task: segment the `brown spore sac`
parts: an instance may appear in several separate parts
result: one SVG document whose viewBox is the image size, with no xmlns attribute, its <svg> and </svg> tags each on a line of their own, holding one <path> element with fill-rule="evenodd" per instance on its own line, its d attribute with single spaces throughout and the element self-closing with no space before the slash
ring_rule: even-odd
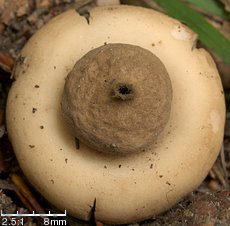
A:
<svg viewBox="0 0 230 226">
<path fill-rule="evenodd" d="M 103 152 L 124 154 L 140 152 L 152 144 L 163 130 L 167 123 L 170 115 L 172 95 L 172 88 L 169 76 L 161 60 L 150 51 L 137 46 L 126 44 L 107 44 L 90 51 L 77 62 L 72 70 L 67 76 L 61 103 L 64 117 L 71 127 L 74 132 L 73 136 L 77 137 L 80 141 L 94 149 Z"/>
</svg>

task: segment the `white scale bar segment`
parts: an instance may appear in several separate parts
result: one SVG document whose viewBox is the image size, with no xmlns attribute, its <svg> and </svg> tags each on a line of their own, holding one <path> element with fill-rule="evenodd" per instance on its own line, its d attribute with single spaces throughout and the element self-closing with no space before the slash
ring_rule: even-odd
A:
<svg viewBox="0 0 230 226">
<path fill-rule="evenodd" d="M 50 210 L 48 214 L 36 214 L 34 211 L 30 214 L 22 214 L 18 213 L 18 210 L 16 214 L 6 214 L 2 212 L 2 209 L 1 211 L 1 216 L 4 217 L 27 217 L 31 216 L 34 217 L 39 216 L 48 217 L 55 216 L 53 217 L 65 216 L 67 215 L 66 210 L 65 210 L 63 214 L 52 214 L 51 215 Z"/>
</svg>

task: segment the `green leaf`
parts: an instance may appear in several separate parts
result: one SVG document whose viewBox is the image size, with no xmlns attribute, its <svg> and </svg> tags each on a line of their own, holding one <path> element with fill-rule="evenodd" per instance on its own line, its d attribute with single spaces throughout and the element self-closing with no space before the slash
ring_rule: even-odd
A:
<svg viewBox="0 0 230 226">
<path fill-rule="evenodd" d="M 220 17 L 224 19 L 229 19 L 230 17 L 230 15 L 224 10 L 224 6 L 219 1 L 213 0 L 187 0 L 185 1 L 194 5 L 208 13 L 212 14 L 212 15 Z"/>
<path fill-rule="evenodd" d="M 230 41 L 221 33 L 208 22 L 203 16 L 187 6 L 187 5 L 178 0 L 154 0 L 157 4 L 161 6 L 169 15 L 177 19 L 186 24 L 197 33 L 199 38 L 204 45 L 209 48 L 221 58 L 226 64 L 230 65 Z M 201 1 L 205 1 L 207 0 L 203 0 Z"/>
</svg>

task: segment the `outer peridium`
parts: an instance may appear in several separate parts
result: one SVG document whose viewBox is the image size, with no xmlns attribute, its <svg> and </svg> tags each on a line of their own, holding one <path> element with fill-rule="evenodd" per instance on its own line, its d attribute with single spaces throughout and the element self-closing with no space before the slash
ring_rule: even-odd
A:
<svg viewBox="0 0 230 226">
<path fill-rule="evenodd" d="M 21 167 L 31 183 L 51 202 L 67 213 L 86 220 L 90 217 L 91 210 L 96 199 L 95 216 L 100 222 L 117 224 L 134 222 L 149 218 L 169 208 L 198 186 L 205 177 L 217 157 L 222 142 L 225 113 L 223 92 L 219 76 L 214 63 L 209 54 L 202 49 L 194 48 L 196 36 L 193 32 L 177 21 L 152 10 L 127 6 L 96 8 L 90 12 L 90 24 L 73 9 L 54 19 L 41 29 L 28 43 L 23 50 L 15 74 L 16 80 L 9 95 L 7 110 L 7 122 L 9 134 Z M 150 50 L 162 60 L 171 78 L 173 89 L 173 98 L 171 116 L 168 124 L 161 137 L 148 149 L 137 155 L 125 156 L 107 156 L 87 148 L 84 144 L 80 143 L 80 148 L 76 149 L 75 140 L 62 117 L 60 104 L 65 78 L 77 60 L 90 50 L 107 43 L 126 43 L 140 46 Z"/>
</svg>

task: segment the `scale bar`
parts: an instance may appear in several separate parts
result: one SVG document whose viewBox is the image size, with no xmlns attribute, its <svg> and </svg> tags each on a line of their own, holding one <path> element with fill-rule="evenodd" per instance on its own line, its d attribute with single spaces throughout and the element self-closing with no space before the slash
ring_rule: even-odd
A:
<svg viewBox="0 0 230 226">
<path fill-rule="evenodd" d="M 30 214 L 22 214 L 18 213 L 18 212 L 17 210 L 16 214 L 6 214 L 2 212 L 2 209 L 1 211 L 0 214 L 1 212 L 0 216 L 5 217 L 26 217 L 33 216 L 31 217 L 39 216 L 48 217 L 55 216 L 53 217 L 65 216 L 67 215 L 66 210 L 65 210 L 63 214 L 51 214 L 50 210 L 48 214 L 39 214 L 34 212 L 34 211 Z"/>
</svg>

